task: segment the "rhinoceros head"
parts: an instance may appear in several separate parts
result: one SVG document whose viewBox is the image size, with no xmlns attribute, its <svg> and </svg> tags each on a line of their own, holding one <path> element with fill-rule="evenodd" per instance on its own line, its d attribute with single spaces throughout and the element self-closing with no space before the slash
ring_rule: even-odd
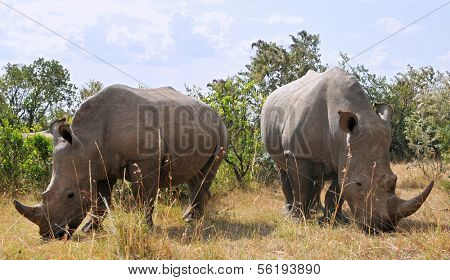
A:
<svg viewBox="0 0 450 280">
<path fill-rule="evenodd" d="M 37 205 L 32 207 L 24 205 L 17 201 L 14 201 L 15 207 L 19 213 L 40 227 L 39 233 L 45 238 L 55 237 L 56 238 L 61 238 L 67 234 L 70 237 L 83 220 L 90 206 L 90 187 L 92 187 L 89 174 L 89 164 L 86 156 L 86 152 L 83 144 L 72 132 L 70 126 L 62 119 L 53 123 L 50 128 L 54 138 L 53 167 L 51 180 L 47 189 L 42 195 L 42 202 Z"/>
<path fill-rule="evenodd" d="M 409 200 L 400 199 L 395 193 L 397 177 L 390 168 L 390 161 L 389 150 L 391 142 L 391 129 L 389 124 L 393 111 L 392 106 L 385 104 L 376 104 L 378 116 L 372 112 L 339 112 L 339 126 L 347 135 L 346 152 L 342 153 L 339 160 L 340 182 L 343 189 L 342 193 L 344 198 L 348 203 L 358 223 L 365 229 L 369 231 L 392 231 L 400 220 L 416 212 L 421 206 L 432 190 L 433 182 L 419 195 Z"/>
</svg>

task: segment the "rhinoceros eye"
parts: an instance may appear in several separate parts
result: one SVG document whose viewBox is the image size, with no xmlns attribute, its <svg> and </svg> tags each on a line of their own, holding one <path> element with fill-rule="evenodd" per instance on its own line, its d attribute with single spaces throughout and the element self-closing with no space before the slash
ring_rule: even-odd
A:
<svg viewBox="0 0 450 280">
<path fill-rule="evenodd" d="M 362 183 L 361 182 L 357 182 L 355 183 L 359 186 L 362 186 Z"/>
<path fill-rule="evenodd" d="M 69 199 L 74 197 L 74 192 L 70 192 L 67 196 Z"/>
</svg>

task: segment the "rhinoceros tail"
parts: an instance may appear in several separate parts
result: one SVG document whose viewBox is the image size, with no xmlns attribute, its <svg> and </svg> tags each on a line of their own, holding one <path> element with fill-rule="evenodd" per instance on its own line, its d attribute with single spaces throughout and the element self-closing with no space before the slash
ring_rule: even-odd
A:
<svg viewBox="0 0 450 280">
<path fill-rule="evenodd" d="M 206 202 L 211 196 L 210 187 L 216 175 L 218 169 L 224 157 L 226 152 L 227 138 L 226 134 L 220 136 L 219 138 L 226 141 L 218 141 L 215 148 L 214 152 L 203 167 L 189 182 L 191 191 L 191 204 L 183 215 L 183 218 L 187 221 L 193 220 L 196 213 L 203 215 L 204 209 Z M 224 132 L 226 133 L 226 127 Z"/>
<path fill-rule="evenodd" d="M 218 169 L 221 163 L 225 156 L 227 150 L 228 144 L 228 137 L 227 130 L 226 126 L 222 122 L 220 131 L 219 140 L 217 144 L 213 153 L 205 165 L 204 165 L 199 174 L 202 179 L 202 188 L 209 194 L 209 187 L 214 179 Z"/>
</svg>

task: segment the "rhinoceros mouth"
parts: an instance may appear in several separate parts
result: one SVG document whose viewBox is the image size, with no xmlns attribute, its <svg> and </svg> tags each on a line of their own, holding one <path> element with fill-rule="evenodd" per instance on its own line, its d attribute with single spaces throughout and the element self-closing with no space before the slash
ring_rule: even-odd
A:
<svg viewBox="0 0 450 280">
<path fill-rule="evenodd" d="M 379 225 L 374 225 L 368 226 L 370 225 L 364 225 L 363 228 L 364 232 L 368 234 L 375 234 L 388 233 L 395 232 L 396 228 L 396 226 L 392 224 L 384 223 Z"/>
<path fill-rule="evenodd" d="M 72 225 L 68 224 L 69 225 L 63 226 L 55 225 L 53 229 L 41 235 L 44 240 L 55 239 L 60 239 L 58 240 L 65 239 L 71 239 L 77 227 L 77 226 Z"/>
<path fill-rule="evenodd" d="M 68 222 L 56 224 L 56 223 L 52 226 L 50 230 L 41 235 L 44 240 L 47 239 L 53 239 L 53 238 L 61 240 L 62 239 L 71 239 L 74 233 L 82 221 L 82 215 L 80 215 L 75 218 L 71 220 Z"/>
<path fill-rule="evenodd" d="M 382 219 L 379 217 L 372 217 L 372 219 L 370 222 L 366 221 L 365 222 L 361 221 L 357 221 L 358 226 L 366 233 L 369 234 L 377 234 L 394 232 L 396 228 L 396 224 L 395 220 L 389 219 Z"/>
</svg>

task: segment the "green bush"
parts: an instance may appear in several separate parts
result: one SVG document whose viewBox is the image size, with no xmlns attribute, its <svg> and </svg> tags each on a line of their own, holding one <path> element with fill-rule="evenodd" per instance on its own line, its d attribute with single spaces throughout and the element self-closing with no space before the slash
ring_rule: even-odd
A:
<svg viewBox="0 0 450 280">
<path fill-rule="evenodd" d="M 421 78 L 420 82 L 426 78 L 427 83 L 421 82 L 421 87 L 417 86 L 416 93 L 413 100 L 416 104 L 415 109 L 405 119 L 405 132 L 409 148 L 413 151 L 415 159 L 419 160 L 430 159 L 440 161 L 448 161 L 449 155 L 449 146 L 450 132 L 449 128 L 450 118 L 450 102 L 449 104 L 450 92 L 449 73 L 446 74 L 434 71 L 431 67 L 425 67 L 417 70 L 411 68 L 409 71 Z M 441 168 L 445 166 L 441 164 Z"/>
<path fill-rule="evenodd" d="M 52 150 L 52 144 L 50 139 L 38 134 L 25 137 L 20 129 L 12 127 L 6 122 L 0 128 L 0 191 L 11 193 L 28 193 L 34 191 L 42 191 L 50 180 L 51 174 Z"/>
<path fill-rule="evenodd" d="M 396 74 L 392 80 L 388 81 L 386 77 L 373 74 L 363 65 L 352 66 L 348 63 L 350 59 L 346 54 L 341 54 L 340 66 L 353 75 L 360 83 L 368 95 L 372 103 L 385 102 L 392 105 L 394 109 L 394 114 L 391 122 L 392 132 L 391 159 L 395 161 L 400 160 L 435 163 L 443 173 L 450 158 L 450 129 L 448 125 L 450 121 L 450 106 L 448 101 L 450 97 L 450 72 L 441 72 L 430 66 L 415 68 L 408 64 L 406 72 Z"/>
</svg>

